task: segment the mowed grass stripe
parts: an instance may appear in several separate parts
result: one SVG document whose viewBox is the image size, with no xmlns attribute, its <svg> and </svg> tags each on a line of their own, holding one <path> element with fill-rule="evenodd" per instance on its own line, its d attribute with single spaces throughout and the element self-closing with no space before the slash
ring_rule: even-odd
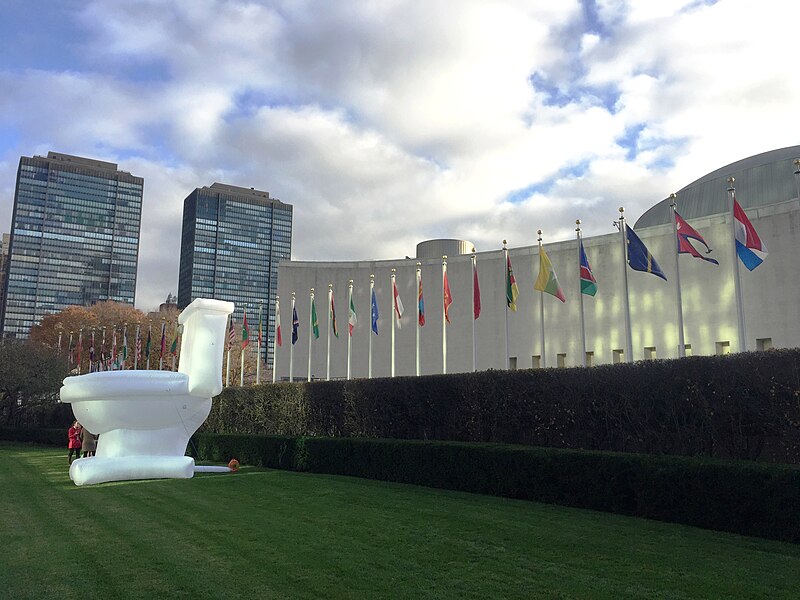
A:
<svg viewBox="0 0 800 600">
<path fill-rule="evenodd" d="M 350 478 L 245 468 L 237 475 L 200 475 L 190 480 L 124 482 L 78 488 L 68 480 L 65 451 L 0 444 L 0 506 L 4 539 L 13 540 L 0 569 L 5 595 L 16 598 L 238 597 L 325 598 L 795 598 L 800 580 L 800 547 L 786 544 L 618 516 L 527 502 Z"/>
</svg>

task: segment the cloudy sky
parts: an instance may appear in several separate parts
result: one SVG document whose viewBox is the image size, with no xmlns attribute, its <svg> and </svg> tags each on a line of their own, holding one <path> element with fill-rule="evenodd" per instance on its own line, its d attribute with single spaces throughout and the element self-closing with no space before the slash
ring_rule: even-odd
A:
<svg viewBox="0 0 800 600">
<path fill-rule="evenodd" d="M 506 237 L 512 247 L 534 244 L 539 227 L 549 242 L 573 237 L 575 218 L 582 218 L 586 235 L 608 233 L 621 204 L 632 221 L 655 202 L 710 171 L 749 155 L 799 143 L 800 95 L 796 33 L 800 24 L 800 1 L 568 0 L 400 0 L 312 1 L 2 0 L 0 7 L 0 231 L 9 231 L 18 157 L 57 151 L 111 161 L 145 180 L 136 307 L 150 310 L 177 288 L 182 201 L 191 190 L 216 181 L 264 190 L 294 206 L 293 258 L 304 260 L 395 258 L 414 254 L 417 241 L 438 237 L 467 238 L 481 251 L 498 248 Z"/>
</svg>

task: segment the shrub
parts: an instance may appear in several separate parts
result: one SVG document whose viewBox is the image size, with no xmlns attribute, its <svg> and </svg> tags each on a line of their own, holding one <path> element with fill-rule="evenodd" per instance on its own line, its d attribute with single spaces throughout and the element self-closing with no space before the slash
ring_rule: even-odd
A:
<svg viewBox="0 0 800 600">
<path fill-rule="evenodd" d="M 0 440 L 15 442 L 31 443 L 52 446 L 62 446 L 66 449 L 68 443 L 67 428 L 59 429 L 31 428 L 16 428 L 0 427 Z"/>
<path fill-rule="evenodd" d="M 247 388 L 228 388 L 217 398 L 204 432 L 491 442 L 549 447 L 728 458 L 800 463 L 800 349 L 654 361 L 584 368 L 499 371 L 430 376 L 266 385 Z"/>
<path fill-rule="evenodd" d="M 352 476 L 544 502 L 679 523 L 730 532 L 800 543 L 800 525 L 793 510 L 800 502 L 800 471 L 797 467 L 737 461 L 529 447 L 513 445 L 375 439 L 306 437 L 297 439 L 201 434 L 197 435 L 202 458 L 226 461 L 232 456 L 249 456 L 243 463 L 321 473 Z"/>
</svg>

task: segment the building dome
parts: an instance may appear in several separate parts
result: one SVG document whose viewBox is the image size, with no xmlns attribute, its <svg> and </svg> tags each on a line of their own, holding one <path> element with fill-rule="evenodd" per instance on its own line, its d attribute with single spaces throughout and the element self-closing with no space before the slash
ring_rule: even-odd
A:
<svg viewBox="0 0 800 600">
<path fill-rule="evenodd" d="M 443 256 L 455 256 L 469 254 L 474 251 L 474 243 L 465 240 L 449 239 L 436 239 L 420 242 L 416 248 L 416 259 L 431 259 L 440 258 Z"/>
<path fill-rule="evenodd" d="M 797 169 L 794 164 L 794 160 L 800 158 L 800 145 L 762 153 L 735 162 L 713 171 L 681 189 L 677 192 L 679 212 L 685 218 L 689 220 L 730 211 L 727 178 L 731 176 L 735 177 L 736 199 L 744 209 L 749 209 L 784 202 L 797 197 L 797 183 L 793 174 Z M 670 199 L 666 198 L 645 212 L 636 222 L 634 227 L 639 228 L 671 223 Z"/>
</svg>

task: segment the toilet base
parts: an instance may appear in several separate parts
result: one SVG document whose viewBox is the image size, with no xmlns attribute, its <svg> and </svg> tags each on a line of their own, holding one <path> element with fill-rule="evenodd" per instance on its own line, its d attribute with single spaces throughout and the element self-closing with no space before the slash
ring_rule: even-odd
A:
<svg viewBox="0 0 800 600">
<path fill-rule="evenodd" d="M 143 479 L 181 478 L 192 478 L 194 471 L 194 458 L 187 456 L 130 456 L 108 457 L 95 456 L 74 460 L 70 467 L 69 474 L 72 481 L 79 486 L 115 481 Z"/>
</svg>

